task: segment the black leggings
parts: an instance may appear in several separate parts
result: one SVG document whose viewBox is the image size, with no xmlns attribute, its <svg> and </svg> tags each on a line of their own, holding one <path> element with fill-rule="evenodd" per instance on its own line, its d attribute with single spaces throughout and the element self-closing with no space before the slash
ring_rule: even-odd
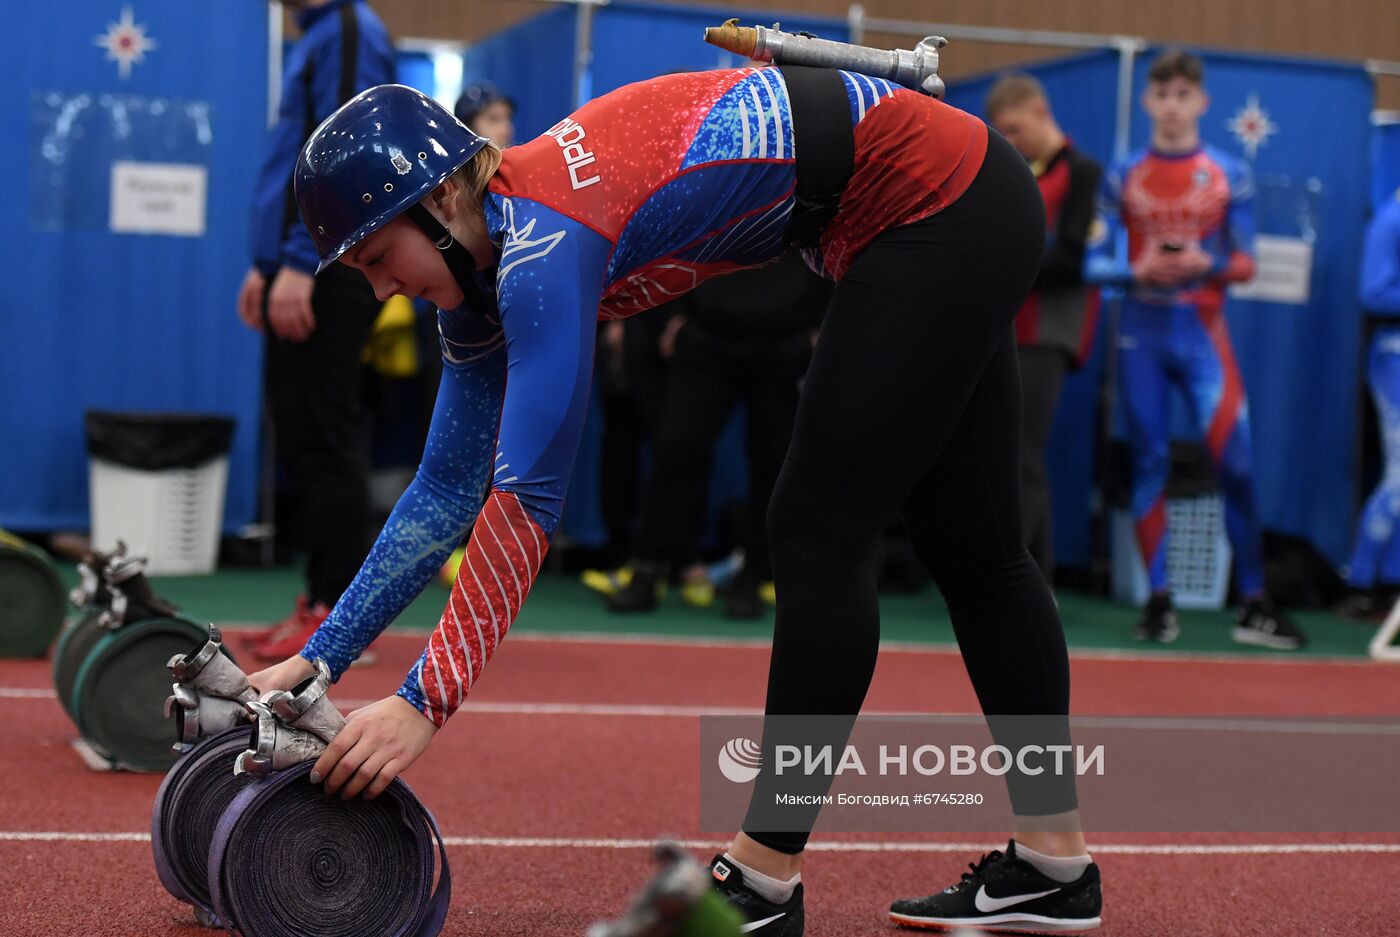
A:
<svg viewBox="0 0 1400 937">
<path fill-rule="evenodd" d="M 802 392 L 792 440 L 771 501 L 768 518 L 778 605 L 766 704 L 768 715 L 855 715 L 863 704 L 878 654 L 877 548 L 881 533 L 895 517 L 902 516 L 917 555 L 931 573 L 948 605 L 959 646 L 984 714 L 1068 714 L 1069 674 L 1065 637 L 1050 592 L 1024 546 L 1020 510 L 1020 383 L 1011 321 L 1034 280 L 1044 248 L 1044 208 L 1026 163 L 991 130 L 986 161 L 972 185 L 953 205 L 929 218 L 882 233 L 859 255 L 834 293 Z M 1016 813 L 1052 814 L 1075 809 L 1074 787 L 1034 797 L 1012 772 L 1007 776 Z M 805 848 L 808 833 L 765 833 L 746 821 L 745 832 L 763 845 L 792 855 Z M 755 786 L 754 805 L 778 789 L 766 771 Z"/>
</svg>

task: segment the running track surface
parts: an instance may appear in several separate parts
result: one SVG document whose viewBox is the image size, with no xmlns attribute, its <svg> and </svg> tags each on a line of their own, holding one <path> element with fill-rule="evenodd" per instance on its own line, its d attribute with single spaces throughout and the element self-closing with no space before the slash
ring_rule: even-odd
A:
<svg viewBox="0 0 1400 937">
<path fill-rule="evenodd" d="M 768 652 L 758 645 L 542 639 L 521 635 L 507 640 L 470 700 L 406 776 L 449 836 L 455 896 L 444 934 L 489 937 L 580 937 L 593 920 L 616 916 L 651 871 L 644 843 L 661 833 L 681 836 L 706 860 L 721 838 L 698 830 L 698 715 L 713 710 L 758 710 L 763 698 Z M 188 909 L 165 894 L 155 877 L 148 838 L 150 809 L 159 776 L 92 773 L 69 747 L 74 731 L 52 693 L 48 662 L 0 661 L 0 933 L 7 935 L 202 935 Z M 1105 880 L 1105 937 L 1378 936 L 1400 933 L 1400 835 L 1277 834 L 1273 835 L 1120 834 L 1092 839 Z M 1234 660 L 1075 657 L 1074 711 L 1107 715 L 1384 715 L 1400 713 L 1400 674 L 1392 667 L 1361 662 L 1290 661 L 1256 656 Z M 873 837 L 831 836 L 810 854 L 806 867 L 808 934 L 814 937 L 902 933 L 885 922 L 889 899 L 930 893 L 951 883 L 980 852 L 1005 843 L 963 835 L 894 836 L 893 851 L 877 849 Z M 891 711 L 976 712 L 976 702 L 958 656 L 945 650 L 886 650 L 881 658 L 866 708 Z M 331 694 L 344 710 L 392 691 L 421 649 L 422 636 L 389 634 L 379 640 L 380 663 L 352 670 Z"/>
</svg>

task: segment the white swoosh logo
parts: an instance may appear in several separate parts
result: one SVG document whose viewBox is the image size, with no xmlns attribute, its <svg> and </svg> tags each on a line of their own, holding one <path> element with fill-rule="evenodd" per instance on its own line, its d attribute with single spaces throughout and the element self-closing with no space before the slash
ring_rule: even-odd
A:
<svg viewBox="0 0 1400 937">
<path fill-rule="evenodd" d="M 1055 888 L 1044 892 L 1009 896 L 1004 898 L 993 898 L 987 895 L 985 885 L 978 890 L 974 900 L 976 908 L 983 913 L 990 913 L 1021 903 L 1054 894 L 1061 889 Z"/>
<path fill-rule="evenodd" d="M 740 927 L 739 934 L 745 934 L 750 933 L 785 916 L 786 912 L 775 915 L 769 918 L 749 923 Z"/>
</svg>

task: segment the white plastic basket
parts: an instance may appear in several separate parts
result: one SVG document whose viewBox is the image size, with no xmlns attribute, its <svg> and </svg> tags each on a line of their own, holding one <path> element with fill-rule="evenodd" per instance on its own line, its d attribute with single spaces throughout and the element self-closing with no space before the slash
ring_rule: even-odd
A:
<svg viewBox="0 0 1400 937">
<path fill-rule="evenodd" d="M 221 456 L 200 467 L 151 471 L 135 469 L 96 458 L 90 458 L 91 535 L 94 548 L 105 551 L 113 549 L 119 539 L 133 552 L 148 556 L 147 573 L 153 575 L 211 574 L 216 567 L 228 472 L 228 457 Z"/>
<path fill-rule="evenodd" d="M 1202 496 L 1167 500 L 1168 533 L 1167 576 L 1174 603 L 1178 608 L 1201 609 L 1222 609 L 1228 596 L 1232 554 L 1225 527 L 1223 501 L 1217 493 Z M 1150 587 L 1137 542 L 1134 519 L 1128 511 L 1114 511 L 1112 528 L 1112 576 L 1114 597 L 1120 601 L 1139 606 L 1144 605 L 1149 597 Z"/>
</svg>

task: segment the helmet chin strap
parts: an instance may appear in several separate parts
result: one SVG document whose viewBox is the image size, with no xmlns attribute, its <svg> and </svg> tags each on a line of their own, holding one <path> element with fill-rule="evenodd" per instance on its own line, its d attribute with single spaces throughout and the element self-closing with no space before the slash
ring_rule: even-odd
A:
<svg viewBox="0 0 1400 937">
<path fill-rule="evenodd" d="M 405 216 L 415 223 L 437 248 L 454 279 L 463 293 L 467 306 L 484 313 L 491 311 L 491 304 L 480 288 L 473 274 L 476 268 L 474 257 L 420 202 L 409 206 L 405 211 Z"/>
</svg>

